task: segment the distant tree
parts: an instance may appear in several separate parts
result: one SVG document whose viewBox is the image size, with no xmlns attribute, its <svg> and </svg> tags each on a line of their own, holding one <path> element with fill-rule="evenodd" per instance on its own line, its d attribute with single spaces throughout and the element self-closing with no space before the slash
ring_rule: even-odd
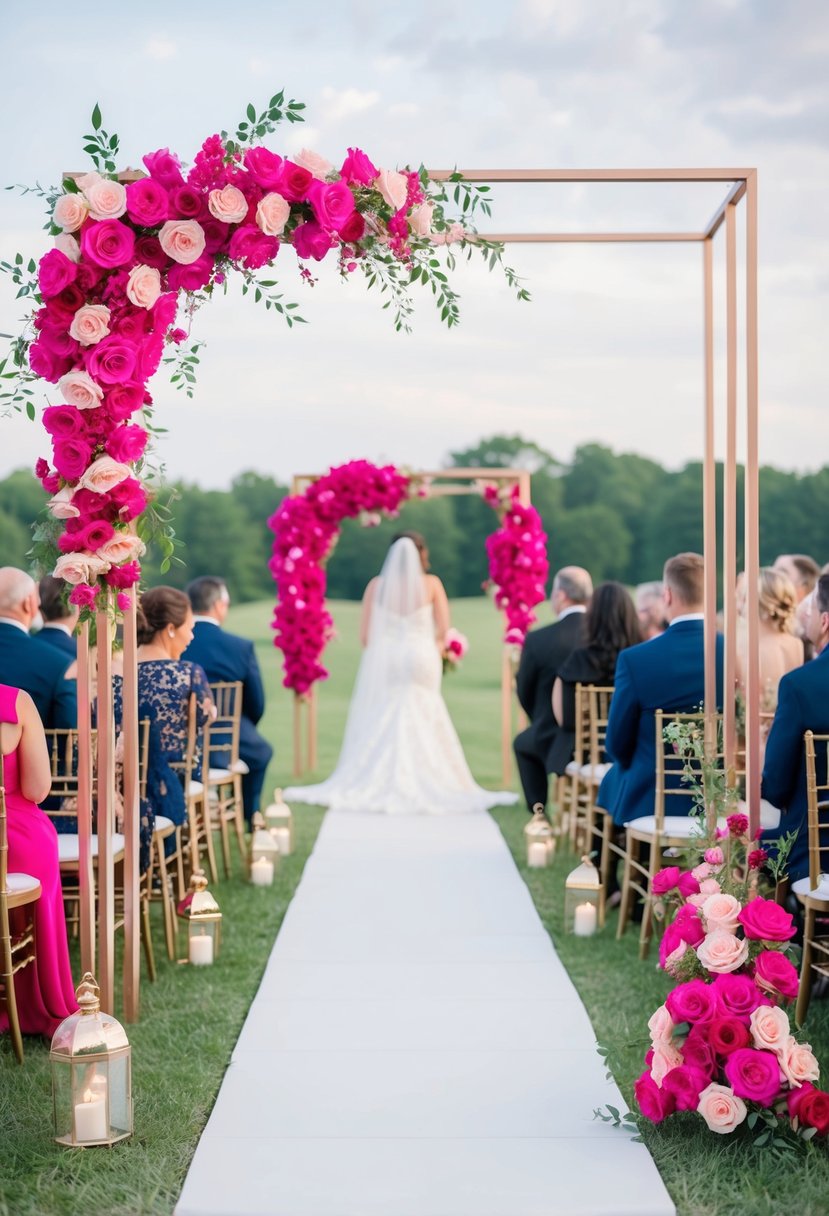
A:
<svg viewBox="0 0 829 1216">
<path fill-rule="evenodd" d="M 551 573 L 564 566 L 574 564 L 587 567 L 595 583 L 608 579 L 624 579 L 628 563 L 631 539 L 629 532 L 619 515 L 603 504 L 598 503 L 560 512 L 549 547 Z"/>
<path fill-rule="evenodd" d="M 25 570 L 29 569 L 29 560 L 26 555 L 31 545 L 32 538 L 30 529 L 20 520 L 11 514 L 6 509 L 0 508 L 0 566 L 12 566 Z"/>
</svg>

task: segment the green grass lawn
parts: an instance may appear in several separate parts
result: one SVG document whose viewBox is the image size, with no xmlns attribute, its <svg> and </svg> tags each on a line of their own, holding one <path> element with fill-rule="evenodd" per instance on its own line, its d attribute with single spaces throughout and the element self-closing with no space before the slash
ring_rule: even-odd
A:
<svg viewBox="0 0 829 1216">
<path fill-rule="evenodd" d="M 0 1216 L 133 1216 L 171 1213 L 280 923 L 316 837 L 323 813 L 316 808 L 296 807 L 298 851 L 281 864 L 275 887 L 263 890 L 242 882 L 238 862 L 233 880 L 221 882 L 216 892 L 224 914 L 222 954 L 214 968 L 194 969 L 167 963 L 160 926 L 157 936 L 158 983 L 142 985 L 142 1021 L 127 1029 L 134 1050 L 135 1136 L 110 1150 L 65 1150 L 52 1143 L 48 1044 L 27 1040 L 25 1067 L 16 1066 L 6 1035 L 0 1038 Z M 826 1216 L 829 1211 L 829 1155 L 825 1147 L 811 1147 L 803 1156 L 784 1162 L 767 1150 L 757 1150 L 744 1136 L 718 1137 L 706 1132 L 695 1115 L 675 1116 L 659 1129 L 646 1129 L 645 1136 L 681 1216 Z M 639 963 L 634 931 L 621 944 L 615 941 L 615 916 L 594 939 L 578 939 L 562 933 L 564 880 L 577 859 L 560 852 L 550 870 L 526 870 L 522 833 L 525 817 L 521 808 L 498 808 L 494 813 L 545 924 L 589 1012 L 599 1040 L 613 1047 L 616 1079 L 629 1102 L 647 1043 L 646 1021 L 670 986 L 653 962 Z M 460 669 L 444 682 L 446 697 L 476 778 L 485 785 L 500 786 L 500 622 L 489 601 L 459 600 L 453 605 L 454 623 L 469 636 L 472 649 Z M 292 696 L 281 687 L 280 655 L 271 645 L 270 605 L 262 602 L 233 609 L 228 627 L 256 641 L 269 697 L 263 730 L 277 747 L 266 789 L 291 782 Z M 335 764 L 357 662 L 357 604 L 335 604 L 334 614 L 339 635 L 326 652 L 331 678 L 320 690 L 319 767 L 308 779 L 325 776 Z M 829 1001 L 813 1002 L 805 1033 L 829 1073 Z M 516 1037 L 525 1036 L 528 1028 L 516 1025 Z"/>
</svg>

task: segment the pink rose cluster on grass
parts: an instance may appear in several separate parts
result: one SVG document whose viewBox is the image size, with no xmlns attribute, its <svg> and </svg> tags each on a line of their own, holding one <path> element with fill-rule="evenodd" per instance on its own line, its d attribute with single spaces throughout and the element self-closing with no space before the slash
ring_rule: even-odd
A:
<svg viewBox="0 0 829 1216">
<path fill-rule="evenodd" d="M 498 529 L 486 539 L 486 547 L 489 563 L 489 578 L 494 590 L 494 600 L 497 607 L 504 612 L 506 619 L 505 642 L 522 646 L 529 629 L 537 618 L 533 608 L 545 598 L 545 586 L 549 571 L 546 547 L 547 538 L 538 513 L 533 507 L 520 503 L 519 488 L 515 485 L 507 496 L 502 496 L 492 487 L 485 487 L 483 499 L 499 513 L 500 521 Z"/>
</svg>

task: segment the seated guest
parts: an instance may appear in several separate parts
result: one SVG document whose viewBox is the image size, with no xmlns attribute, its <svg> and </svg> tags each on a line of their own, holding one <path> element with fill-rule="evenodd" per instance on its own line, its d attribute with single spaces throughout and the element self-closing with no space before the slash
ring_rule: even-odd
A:
<svg viewBox="0 0 829 1216">
<path fill-rule="evenodd" d="M 797 606 L 795 626 L 795 634 L 804 641 L 805 659 L 814 658 L 814 650 L 808 636 L 809 614 L 809 605 L 806 601 L 813 591 L 820 573 L 817 562 L 809 555 L 801 554 L 780 554 L 775 560 L 773 567 L 788 576 L 794 586 L 797 600 Z"/>
<path fill-rule="evenodd" d="M 79 617 L 79 609 L 64 599 L 68 586 L 64 581 L 47 574 L 39 583 L 40 607 L 44 623 L 42 628 L 37 635 L 38 639 L 53 646 L 73 659 L 77 658 L 77 641 L 74 633 Z"/>
<path fill-rule="evenodd" d="M 761 711 L 773 711 L 776 705 L 778 686 L 783 675 L 804 663 L 804 642 L 794 634 L 797 600 L 795 590 L 788 576 L 778 569 L 767 567 L 760 570 L 759 581 L 759 656 Z M 743 628 L 739 633 L 736 660 L 738 686 L 745 693 L 747 659 L 746 652 L 746 632 Z"/>
<path fill-rule="evenodd" d="M 563 568 L 555 575 L 550 599 L 557 618 L 555 623 L 530 632 L 525 640 L 517 676 L 517 694 L 520 704 L 530 718 L 530 726 L 515 737 L 514 749 L 525 798 L 529 809 L 538 803 L 546 807 L 548 792 L 548 777 L 550 773 L 563 771 L 572 756 L 572 737 L 557 739 L 559 729 L 552 710 L 552 688 L 561 666 L 569 655 L 585 641 L 585 612 L 592 593 L 592 580 L 586 570 L 573 566 Z"/>
<path fill-rule="evenodd" d="M 661 635 L 667 627 L 664 611 L 663 594 L 663 584 L 657 580 L 640 584 L 636 589 L 636 610 L 640 624 L 641 634 L 641 640 L 646 641 Z"/>
<path fill-rule="evenodd" d="M 33 909 L 37 947 L 36 965 L 23 968 L 14 979 L 20 1026 L 23 1033 L 51 1036 L 60 1022 L 77 1009 L 71 973 L 55 827 L 37 804 L 47 798 L 51 783 L 51 771 L 44 730 L 31 695 L 19 689 L 0 683 L 0 782 L 5 788 L 9 871 L 28 874 L 40 881 L 42 892 Z M 0 1031 L 8 1027 L 6 1014 L 0 1015 Z"/>
<path fill-rule="evenodd" d="M 0 679 L 30 693 L 42 723 L 47 728 L 74 728 L 77 724 L 77 694 L 74 667 L 73 657 L 29 634 L 29 630 L 40 622 L 38 588 L 31 576 L 21 570 L 4 566 L 0 571 Z"/>
<path fill-rule="evenodd" d="M 186 819 L 186 804 L 181 779 L 171 764 L 184 761 L 188 739 L 188 715 L 191 694 L 196 696 L 197 724 L 200 729 L 216 714 L 206 676 L 199 664 L 181 658 L 192 637 L 193 619 L 188 598 L 184 592 L 162 585 L 142 594 L 137 610 L 138 718 L 151 721 L 146 800 L 141 806 L 140 838 L 142 871 L 148 867 L 155 816 L 162 814 L 180 826 Z M 113 686 L 116 725 L 122 721 L 123 679 L 114 675 Z M 192 776 L 198 781 L 201 770 L 200 763 Z"/>
<path fill-rule="evenodd" d="M 789 857 L 788 874 L 792 881 L 805 877 L 809 871 L 804 731 L 811 730 L 817 734 L 829 734 L 829 575 L 821 575 L 814 592 L 808 623 L 808 635 L 817 652 L 815 659 L 783 676 L 779 684 L 777 709 L 767 741 L 762 781 L 762 797 L 782 811 L 780 833 L 797 831 L 798 836 Z M 827 748 L 818 748 L 816 757 L 818 783 L 826 780 Z"/>
<path fill-rule="evenodd" d="M 672 558 L 665 564 L 663 598 L 665 616 L 670 625 L 663 635 L 619 652 L 606 737 L 606 752 L 614 764 L 601 783 L 597 803 L 609 812 L 619 826 L 635 818 L 654 814 L 656 746 L 655 739 L 655 710 L 696 711 L 704 701 L 704 678 L 703 557 L 694 553 L 683 553 Z M 717 706 L 722 706 L 722 637 L 717 635 Z M 687 799 L 671 798 L 671 814 L 688 813 L 693 805 L 690 795 Z"/>
<path fill-rule="evenodd" d="M 249 771 L 243 775 L 242 786 L 244 811 L 248 824 L 260 806 L 261 791 L 268 766 L 273 755 L 273 748 L 255 728 L 265 710 L 264 689 L 253 643 L 222 629 L 231 602 L 224 580 L 211 576 L 203 576 L 192 581 L 186 589 L 194 614 L 193 638 L 184 656 L 201 665 L 212 683 L 242 681 L 243 689 L 242 715 L 240 729 L 240 757 Z"/>
</svg>

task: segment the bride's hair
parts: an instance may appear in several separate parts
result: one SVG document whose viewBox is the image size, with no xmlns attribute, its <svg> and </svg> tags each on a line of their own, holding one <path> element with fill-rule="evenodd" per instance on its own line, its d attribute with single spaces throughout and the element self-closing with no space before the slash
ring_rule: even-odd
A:
<svg viewBox="0 0 829 1216">
<path fill-rule="evenodd" d="M 422 534 L 416 531 L 410 530 L 396 533 L 392 538 L 392 544 L 402 539 L 410 539 L 414 543 L 420 557 L 424 573 L 429 571 L 430 566 L 428 548 L 425 539 Z"/>
</svg>

